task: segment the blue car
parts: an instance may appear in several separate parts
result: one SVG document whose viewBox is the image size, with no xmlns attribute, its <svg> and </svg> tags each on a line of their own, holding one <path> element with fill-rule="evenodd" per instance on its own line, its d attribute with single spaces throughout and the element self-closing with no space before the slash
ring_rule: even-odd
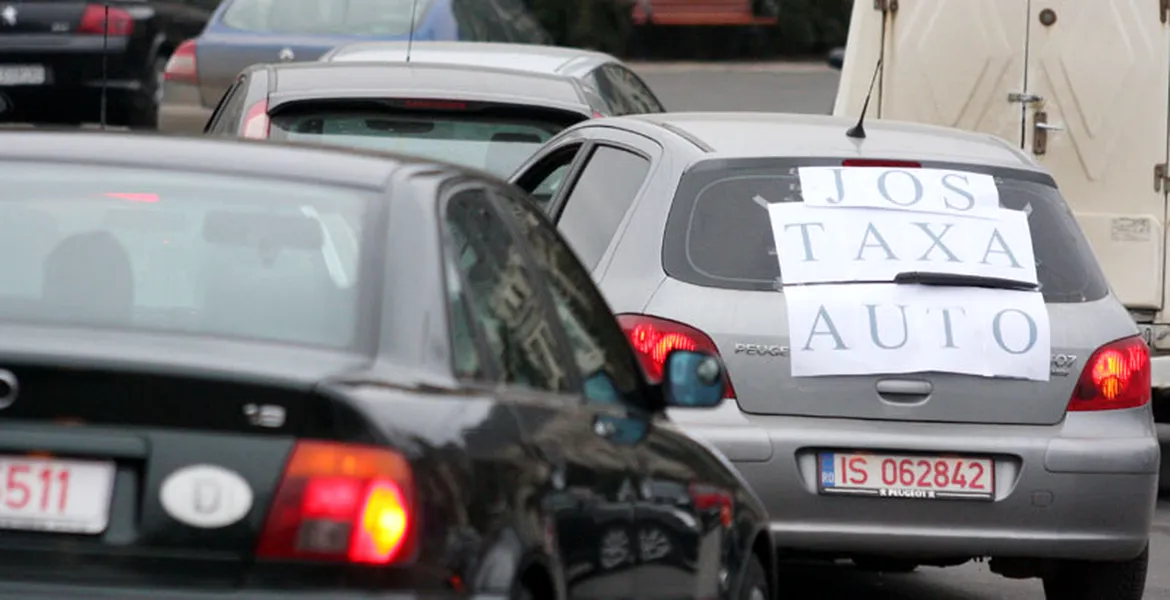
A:
<svg viewBox="0 0 1170 600">
<path fill-rule="evenodd" d="M 243 69 L 253 64 L 282 61 L 313 61 L 335 46 L 360 41 L 401 41 L 413 36 L 415 40 L 446 41 L 484 41 L 545 44 L 552 40 L 524 6 L 523 0 L 223 0 L 200 35 L 179 45 L 166 65 L 159 117 L 159 130 L 180 133 L 200 133 L 218 102 Z"/>
</svg>

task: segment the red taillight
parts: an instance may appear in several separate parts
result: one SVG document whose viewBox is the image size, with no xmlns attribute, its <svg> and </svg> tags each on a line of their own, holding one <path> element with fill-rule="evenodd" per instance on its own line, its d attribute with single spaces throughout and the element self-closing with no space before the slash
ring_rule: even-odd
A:
<svg viewBox="0 0 1170 600">
<path fill-rule="evenodd" d="M 733 509 L 734 503 L 732 495 L 727 491 L 707 485 L 693 483 L 688 487 L 691 497 L 696 509 L 701 512 L 712 510 L 718 510 L 721 522 L 724 527 L 730 527 L 734 519 Z"/>
<path fill-rule="evenodd" d="M 165 80 L 170 81 L 193 84 L 198 84 L 198 77 L 196 53 L 196 43 L 193 39 L 182 42 L 171 55 L 165 66 L 164 75 Z"/>
<path fill-rule="evenodd" d="M 435 100 L 405 100 L 401 103 L 404 108 L 431 110 L 467 110 L 469 105 L 465 102 L 457 101 Z"/>
<path fill-rule="evenodd" d="M 605 116 L 604 114 L 600 112 L 595 110 L 594 112 L 593 110 L 592 117 L 595 118 L 604 118 Z"/>
<path fill-rule="evenodd" d="M 1068 407 L 1068 411 L 1095 411 L 1133 408 L 1146 405 L 1151 400 L 1151 366 L 1148 346 L 1139 335 L 1109 343 L 1099 348 L 1091 355 L 1082 372 L 1074 391 Z"/>
<path fill-rule="evenodd" d="M 134 20 L 132 15 L 124 9 L 113 7 L 109 7 L 99 4 L 90 4 L 85 7 L 75 33 L 117 36 L 128 36 L 132 34 L 134 27 Z"/>
<path fill-rule="evenodd" d="M 853 167 L 875 167 L 898 168 L 921 168 L 920 162 L 897 160 L 852 159 L 847 159 L 842 161 L 842 166 Z"/>
<path fill-rule="evenodd" d="M 651 316 L 635 314 L 620 314 L 617 318 L 639 359 L 647 377 L 653 383 L 660 382 L 665 361 L 669 352 L 676 349 L 707 352 L 718 356 L 719 352 L 713 341 L 705 334 L 697 329 L 681 323 Z M 735 398 L 735 393 L 729 378 L 725 375 L 725 398 Z"/>
<path fill-rule="evenodd" d="M 275 495 L 257 551 L 259 558 L 316 560 L 374 564 L 387 564 L 407 557 L 413 528 L 413 479 L 409 464 L 403 456 L 386 448 L 304 440 L 295 446 Z"/>
<path fill-rule="evenodd" d="M 261 101 L 256 103 L 247 111 L 243 124 L 242 137 L 252 139 L 268 139 L 270 131 L 270 121 L 268 113 L 268 105 L 267 101 Z"/>
</svg>

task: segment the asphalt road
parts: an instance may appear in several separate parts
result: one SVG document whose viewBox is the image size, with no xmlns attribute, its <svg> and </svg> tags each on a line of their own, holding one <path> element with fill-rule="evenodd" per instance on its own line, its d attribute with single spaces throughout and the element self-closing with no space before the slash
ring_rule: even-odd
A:
<svg viewBox="0 0 1170 600">
<path fill-rule="evenodd" d="M 675 64 L 667 65 L 646 64 L 634 66 L 670 110 L 734 110 L 794 112 L 827 114 L 831 112 L 837 89 L 837 72 L 821 66 L 808 64 L 744 65 Z M 1035 600 L 1044 598 L 1039 580 L 1009 580 L 989 572 L 986 563 L 974 563 L 946 569 L 924 568 L 908 575 L 884 575 L 857 571 L 846 565 L 792 565 L 785 568 L 783 598 L 795 600 Z M 1151 541 L 1151 563 L 1145 598 L 1151 600 L 1170 600 L 1170 500 L 1159 505 Z"/>
</svg>

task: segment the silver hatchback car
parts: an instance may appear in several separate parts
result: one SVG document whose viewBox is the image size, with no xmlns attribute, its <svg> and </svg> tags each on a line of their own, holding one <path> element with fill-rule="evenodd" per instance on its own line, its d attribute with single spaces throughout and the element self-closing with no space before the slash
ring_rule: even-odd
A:
<svg viewBox="0 0 1170 600">
<path fill-rule="evenodd" d="M 677 410 L 670 415 L 682 428 L 722 450 L 768 504 L 776 547 L 795 555 L 851 559 L 861 567 L 907 572 L 921 565 L 949 566 L 988 557 L 993 571 L 1012 578 L 1042 577 L 1049 599 L 1138 599 L 1144 586 L 1160 456 L 1151 415 L 1149 353 L 1128 313 L 1113 295 L 1081 231 L 1050 175 L 1023 152 L 992 136 L 929 126 L 871 121 L 866 139 L 847 138 L 848 120 L 821 116 L 730 113 L 666 113 L 589 121 L 566 130 L 520 167 L 512 180 L 535 196 L 596 278 L 652 378 L 660 374 L 665 353 L 675 347 L 715 349 L 728 365 L 730 397 L 716 410 Z M 967 195 L 1004 224 L 993 231 L 973 218 L 934 214 L 938 226 L 887 228 L 885 238 L 859 225 L 824 233 L 809 226 L 778 233 L 775 215 L 797 202 L 804 211 L 840 211 L 811 194 L 833 194 L 833 173 L 872 184 L 868 197 L 920 197 L 968 181 L 983 186 Z M 860 309 L 877 296 L 897 306 L 904 295 L 901 333 L 916 340 L 894 361 L 831 351 L 868 343 L 897 348 L 897 333 L 887 319 L 879 339 L 874 309 L 828 323 L 823 311 L 853 303 Z M 839 282 L 827 271 L 782 261 L 811 239 L 827 254 L 879 257 Z M 907 306 L 935 293 L 968 310 L 935 313 L 931 326 L 920 315 L 907 327 Z M 965 328 L 974 349 L 951 354 L 960 316 L 969 314 L 984 320 Z M 917 248 L 909 270 L 893 273 L 885 262 L 890 248 Z M 1013 281 L 986 265 L 996 253 L 1035 280 Z M 967 260 L 969 272 L 948 278 L 920 267 L 932 258 L 935 264 Z M 1032 241 L 1012 255 L 996 236 Z M 809 348 L 836 357 L 809 363 Z M 791 274 L 802 273 L 808 285 L 792 285 Z M 807 299 L 820 293 L 820 313 Z M 889 209 L 875 220 L 899 218 Z M 1023 302 L 998 310 L 994 302 Z"/>
</svg>

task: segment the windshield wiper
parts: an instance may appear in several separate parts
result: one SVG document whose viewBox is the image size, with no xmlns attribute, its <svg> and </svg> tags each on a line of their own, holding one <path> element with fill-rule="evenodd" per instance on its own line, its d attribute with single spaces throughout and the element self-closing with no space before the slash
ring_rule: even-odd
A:
<svg viewBox="0 0 1170 600">
<path fill-rule="evenodd" d="M 1008 279 L 982 276 L 923 271 L 913 271 L 898 273 L 894 279 L 894 283 L 901 284 L 916 284 L 942 286 L 973 287 L 1012 290 L 1036 290 L 1040 286 L 1036 284 Z"/>
</svg>

